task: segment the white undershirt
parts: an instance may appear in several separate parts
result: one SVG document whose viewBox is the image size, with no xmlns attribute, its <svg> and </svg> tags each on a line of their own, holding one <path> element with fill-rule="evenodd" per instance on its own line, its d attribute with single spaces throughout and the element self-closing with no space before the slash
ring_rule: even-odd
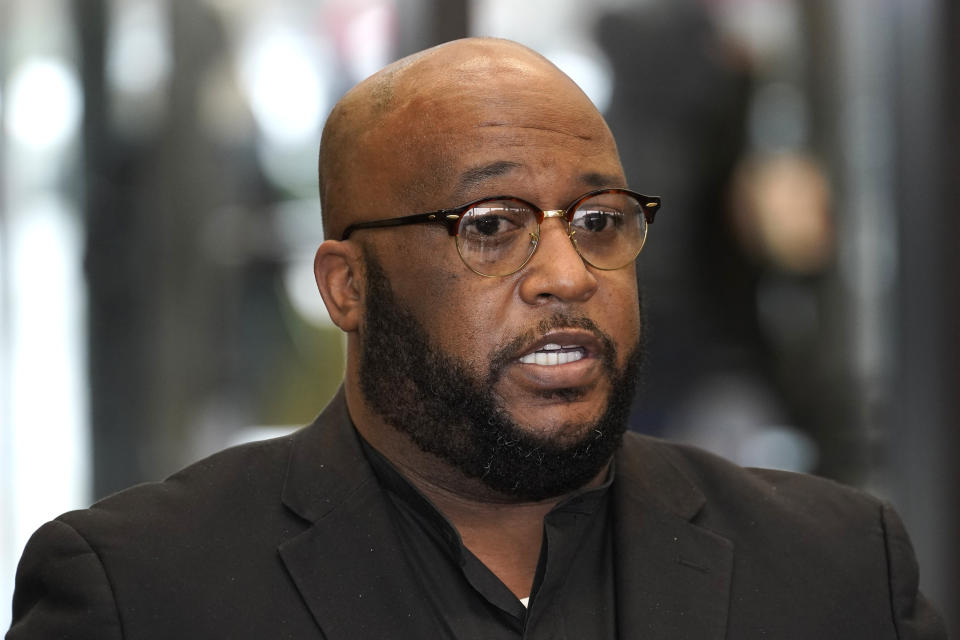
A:
<svg viewBox="0 0 960 640">
<path fill-rule="evenodd" d="M 524 607 L 528 608 L 529 606 L 529 595 L 528 597 L 522 598 L 519 599 L 521 603 Z"/>
</svg>

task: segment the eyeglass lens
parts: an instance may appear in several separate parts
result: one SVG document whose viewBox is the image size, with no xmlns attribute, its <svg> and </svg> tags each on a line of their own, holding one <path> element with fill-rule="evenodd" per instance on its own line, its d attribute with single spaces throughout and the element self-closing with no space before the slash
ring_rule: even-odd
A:
<svg viewBox="0 0 960 640">
<path fill-rule="evenodd" d="M 465 212 L 460 221 L 457 237 L 458 251 L 467 266 L 481 275 L 494 276 L 508 275 L 522 268 L 532 255 L 539 242 L 538 212 L 525 203 L 509 199 L 483 201 Z M 647 225 L 641 203 L 632 195 L 616 192 L 593 195 L 577 204 L 570 219 L 570 237 L 577 251 L 586 262 L 599 269 L 616 269 L 631 263 L 640 252 L 644 243 Z"/>
</svg>

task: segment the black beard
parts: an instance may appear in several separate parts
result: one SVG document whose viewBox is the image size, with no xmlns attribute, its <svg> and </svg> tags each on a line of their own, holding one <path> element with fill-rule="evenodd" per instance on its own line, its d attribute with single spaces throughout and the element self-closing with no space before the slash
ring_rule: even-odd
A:
<svg viewBox="0 0 960 640">
<path fill-rule="evenodd" d="M 539 323 L 537 336 L 553 328 L 575 327 L 591 331 L 603 344 L 601 359 L 612 390 L 605 411 L 594 424 L 565 424 L 551 436 L 534 435 L 515 424 L 492 390 L 503 369 L 522 354 L 516 351 L 529 343 L 534 333 L 519 337 L 492 355 L 487 379 L 478 379 L 465 365 L 432 344 L 423 325 L 393 295 L 389 280 L 376 258 L 366 250 L 366 301 L 359 370 L 361 389 L 370 407 L 392 426 L 408 436 L 423 451 L 438 456 L 468 477 L 480 479 L 485 485 L 508 498 L 519 501 L 537 501 L 562 495 L 587 485 L 602 470 L 622 442 L 643 356 L 642 341 L 638 340 L 621 371 L 616 370 L 616 350 L 612 341 L 588 318 L 574 318 L 559 314 Z M 550 396 L 571 399 L 581 396 L 580 388 L 550 392 Z"/>
</svg>

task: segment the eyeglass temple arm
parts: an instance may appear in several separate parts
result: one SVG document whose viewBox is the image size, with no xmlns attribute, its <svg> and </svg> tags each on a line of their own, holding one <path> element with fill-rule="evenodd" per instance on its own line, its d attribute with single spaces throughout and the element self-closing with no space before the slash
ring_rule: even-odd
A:
<svg viewBox="0 0 960 640">
<path fill-rule="evenodd" d="M 450 235 L 455 235 L 460 215 L 444 210 L 435 212 L 426 213 L 351 224 L 343 232 L 340 240 L 347 240 L 354 231 L 362 229 L 403 226 L 415 224 L 436 223 L 445 225 Z"/>
</svg>

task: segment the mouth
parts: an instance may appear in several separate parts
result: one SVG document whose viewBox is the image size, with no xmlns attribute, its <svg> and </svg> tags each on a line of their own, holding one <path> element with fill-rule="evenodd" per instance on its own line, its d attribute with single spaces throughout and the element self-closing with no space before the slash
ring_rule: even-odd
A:
<svg viewBox="0 0 960 640">
<path fill-rule="evenodd" d="M 529 353 L 519 358 L 520 364 L 532 364 L 544 366 L 556 366 L 578 361 L 587 357 L 587 351 L 583 346 L 576 344 L 561 345 L 557 343 L 551 342 L 544 345 L 535 351 Z"/>
<path fill-rule="evenodd" d="M 592 333 L 580 330 L 562 330 L 547 333 L 538 340 L 524 347 L 516 361 L 522 365 L 532 365 L 538 367 L 560 367 L 595 358 L 601 351 L 601 344 Z"/>
<path fill-rule="evenodd" d="M 510 361 L 513 366 L 507 366 L 504 370 L 514 391 L 554 403 L 559 398 L 565 402 L 584 399 L 588 390 L 595 387 L 604 375 L 603 357 L 605 352 L 604 342 L 592 332 L 584 329 L 566 327 L 547 332 L 519 347 Z"/>
</svg>

